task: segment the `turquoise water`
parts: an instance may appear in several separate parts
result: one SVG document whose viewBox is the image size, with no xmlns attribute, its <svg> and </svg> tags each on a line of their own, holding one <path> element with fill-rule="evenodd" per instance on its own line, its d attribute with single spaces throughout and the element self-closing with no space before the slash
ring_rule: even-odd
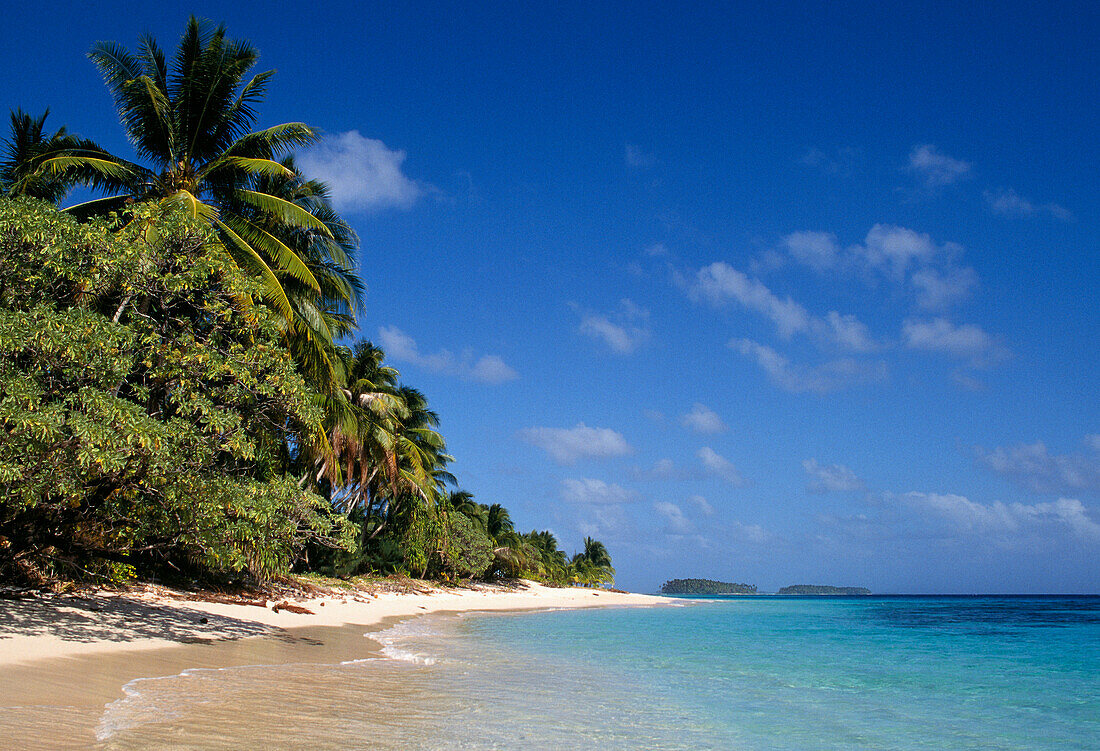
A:
<svg viewBox="0 0 1100 751">
<path fill-rule="evenodd" d="M 761 749 L 1100 749 L 1100 598 L 803 598 L 753 597 L 724 599 L 684 608 L 582 612 L 555 612 L 467 620 L 459 630 L 464 639 L 450 640 L 454 654 L 471 665 L 479 654 L 527 667 L 528 681 L 498 672 L 498 680 L 519 688 L 493 692 L 505 722 L 521 722 L 523 716 L 564 714 L 584 721 L 600 715 L 618 727 L 619 738 L 591 735 L 592 746 L 699 747 Z M 415 649 L 430 653 L 432 640 L 409 638 Z"/>
<path fill-rule="evenodd" d="M 592 749 L 1100 749 L 1100 598 L 757 598 L 716 599 L 680 607 L 428 617 L 402 623 L 380 635 L 389 657 L 334 665 L 290 665 L 205 671 L 131 684 L 128 699 L 109 706 L 100 723 L 100 748 L 240 748 L 275 742 L 277 748 Z"/>
</svg>

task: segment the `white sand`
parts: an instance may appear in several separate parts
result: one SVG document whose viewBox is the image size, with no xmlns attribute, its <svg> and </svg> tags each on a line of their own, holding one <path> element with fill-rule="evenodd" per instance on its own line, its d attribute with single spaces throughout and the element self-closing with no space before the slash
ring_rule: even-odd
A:
<svg viewBox="0 0 1100 751">
<path fill-rule="evenodd" d="M 574 588 L 550 588 L 527 581 L 525 588 L 512 589 L 485 584 L 471 589 L 446 589 L 423 584 L 418 587 L 429 593 L 411 594 L 385 593 L 373 596 L 358 592 L 288 601 L 311 610 L 312 615 L 272 610 L 273 600 L 266 607 L 188 600 L 166 588 L 123 594 L 100 594 L 84 597 L 54 597 L 26 600 L 0 600 L 0 669 L 52 658 L 86 656 L 156 648 L 197 641 L 238 639 L 305 627 L 351 625 L 374 626 L 389 618 L 398 618 L 443 611 L 490 611 L 621 606 L 646 606 L 669 603 L 666 599 L 655 596 Z"/>
</svg>

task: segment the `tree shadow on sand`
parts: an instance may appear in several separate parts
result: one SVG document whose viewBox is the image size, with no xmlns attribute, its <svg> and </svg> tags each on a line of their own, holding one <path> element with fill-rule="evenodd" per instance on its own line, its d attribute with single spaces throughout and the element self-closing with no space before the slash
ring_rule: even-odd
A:
<svg viewBox="0 0 1100 751">
<path fill-rule="evenodd" d="M 125 642 L 143 638 L 156 638 L 184 642 L 206 641 L 212 639 L 234 639 L 264 635 L 292 638 L 281 629 L 230 617 L 205 613 L 176 604 L 156 605 L 122 597 L 94 596 L 53 596 L 15 600 L 0 600 L 0 639 L 22 636 L 52 636 L 66 641 L 79 642 L 107 641 Z"/>
</svg>

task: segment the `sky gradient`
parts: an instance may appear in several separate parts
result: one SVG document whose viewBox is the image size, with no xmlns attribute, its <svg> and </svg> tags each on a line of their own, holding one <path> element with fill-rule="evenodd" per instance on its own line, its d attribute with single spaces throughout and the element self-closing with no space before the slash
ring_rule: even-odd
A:
<svg viewBox="0 0 1100 751">
<path fill-rule="evenodd" d="M 954 3 L 578 4 L 325 4 L 285 11 L 268 3 L 107 4 L 65 11 L 22 4 L 4 19 L 2 101 L 51 118 L 121 154 L 130 154 L 105 88 L 84 53 L 97 40 L 135 45 L 144 31 L 173 48 L 189 13 L 219 21 L 261 50 L 259 70 L 278 69 L 258 125 L 304 119 L 328 136 L 300 160 L 307 174 L 324 179 L 363 241 L 359 265 L 369 291 L 359 326 L 439 411 L 461 484 L 483 503 L 504 502 L 521 530 L 550 528 L 571 552 L 588 533 L 607 543 L 623 587 L 652 592 L 667 578 L 698 577 L 754 583 L 764 591 L 799 582 L 867 586 L 877 592 L 1100 592 L 1100 423 L 1097 286 L 1100 276 L 1100 141 L 1097 137 L 1100 5 L 1081 3 L 1011 4 L 972 13 Z"/>
</svg>

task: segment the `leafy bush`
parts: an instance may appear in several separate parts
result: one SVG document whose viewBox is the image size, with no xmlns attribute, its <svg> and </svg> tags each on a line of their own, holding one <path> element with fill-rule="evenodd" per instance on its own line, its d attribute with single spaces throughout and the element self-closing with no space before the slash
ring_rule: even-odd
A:
<svg viewBox="0 0 1100 751">
<path fill-rule="evenodd" d="M 493 562 L 493 544 L 483 529 L 461 513 L 448 514 L 447 525 L 447 538 L 441 553 L 444 570 L 463 578 L 475 578 L 483 576 Z"/>
<path fill-rule="evenodd" d="M 307 540 L 346 545 L 348 535 L 341 520 L 325 512 L 325 501 L 284 477 L 285 447 L 290 436 L 308 436 L 320 429 L 320 412 L 281 340 L 277 320 L 266 309 L 250 305 L 256 289 L 200 222 L 178 215 L 165 216 L 152 206 L 137 206 L 124 230 L 100 222 L 81 225 L 44 203 L 0 199 L 0 478 L 0 575 L 40 582 L 56 574 L 116 578 L 129 575 L 134 564 L 225 572 L 246 571 L 261 578 L 285 571 Z"/>
</svg>

